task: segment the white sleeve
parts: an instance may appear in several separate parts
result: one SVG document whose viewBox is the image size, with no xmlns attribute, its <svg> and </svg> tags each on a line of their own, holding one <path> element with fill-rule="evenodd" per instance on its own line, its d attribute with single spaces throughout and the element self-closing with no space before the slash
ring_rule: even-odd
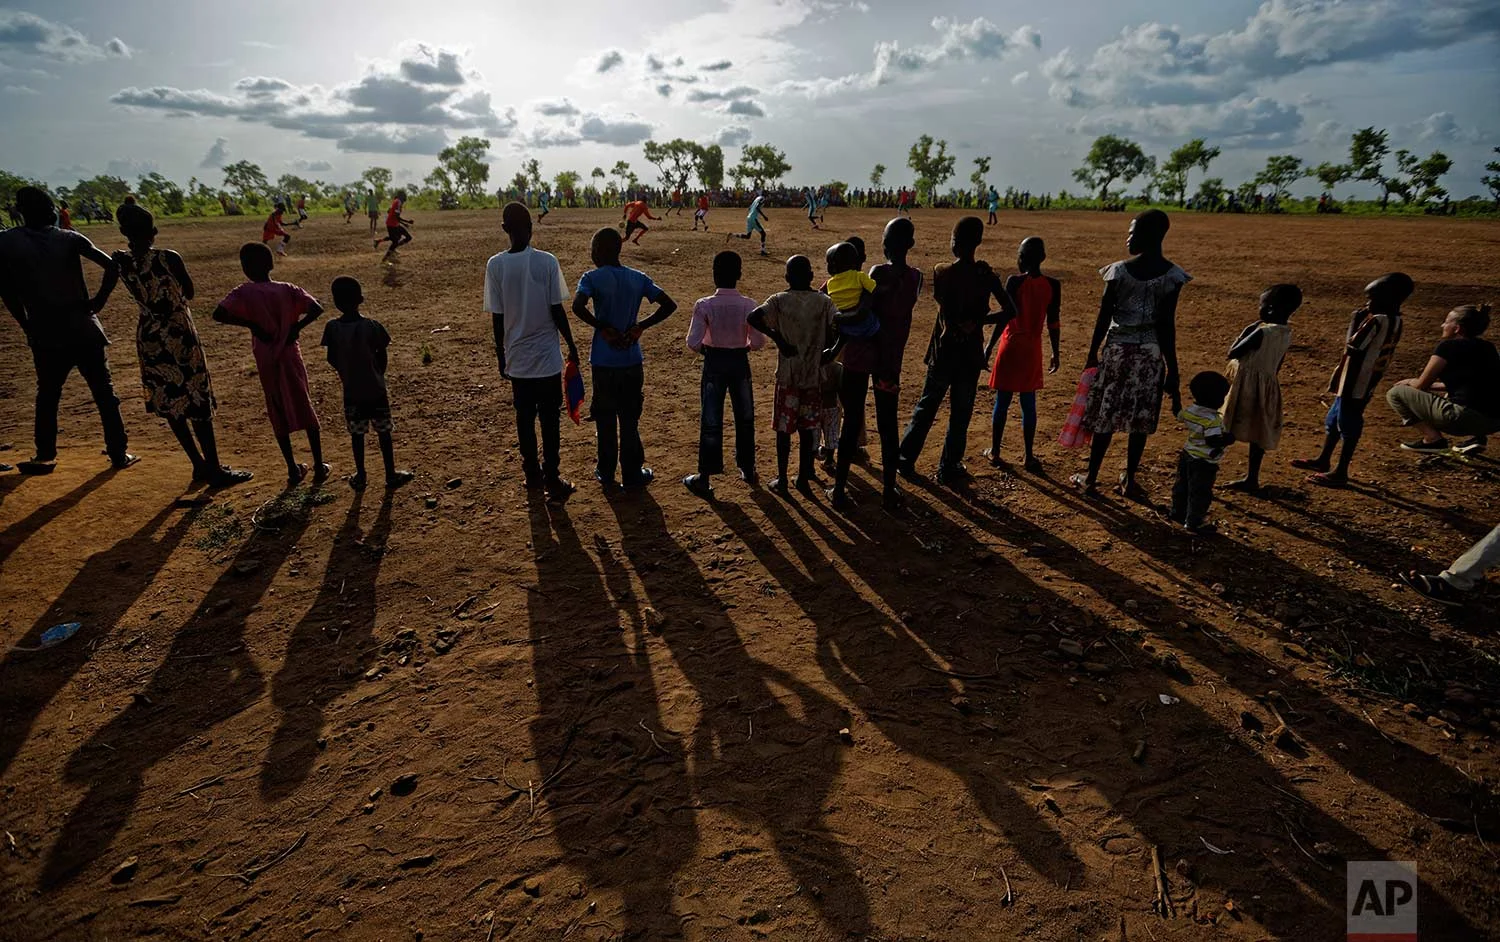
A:
<svg viewBox="0 0 1500 942">
<path fill-rule="evenodd" d="M 495 271 L 496 266 L 493 258 L 486 266 L 484 284 L 484 308 L 487 313 L 503 315 L 502 280 Z"/>
<path fill-rule="evenodd" d="M 559 262 L 553 256 L 552 261 L 552 283 L 548 301 L 549 305 L 562 304 L 568 299 L 569 294 L 566 282 Z"/>
</svg>

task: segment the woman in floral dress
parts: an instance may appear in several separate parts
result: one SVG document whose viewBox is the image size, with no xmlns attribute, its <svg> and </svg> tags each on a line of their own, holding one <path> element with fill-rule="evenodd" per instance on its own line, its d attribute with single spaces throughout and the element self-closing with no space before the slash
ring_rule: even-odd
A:
<svg viewBox="0 0 1500 942">
<path fill-rule="evenodd" d="M 120 231 L 128 241 L 130 249 L 113 254 L 123 284 L 140 307 L 136 338 L 147 411 L 165 419 L 193 465 L 193 482 L 226 487 L 251 479 L 251 472 L 227 468 L 219 461 L 212 419 L 216 405 L 207 364 L 187 303 L 194 295 L 193 283 L 178 253 L 152 247 L 157 233 L 152 215 L 140 206 L 126 204 L 116 212 Z"/>
</svg>

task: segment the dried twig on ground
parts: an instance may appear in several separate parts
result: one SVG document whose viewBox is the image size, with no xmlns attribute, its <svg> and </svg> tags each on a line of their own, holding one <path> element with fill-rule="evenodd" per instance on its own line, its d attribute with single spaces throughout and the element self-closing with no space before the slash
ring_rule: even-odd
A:
<svg viewBox="0 0 1500 942">
<path fill-rule="evenodd" d="M 1175 918 L 1175 909 L 1171 900 L 1166 876 L 1163 869 L 1158 846 L 1153 844 L 1151 848 L 1151 859 L 1153 880 L 1155 885 L 1155 896 L 1152 907 L 1162 918 Z"/>
</svg>

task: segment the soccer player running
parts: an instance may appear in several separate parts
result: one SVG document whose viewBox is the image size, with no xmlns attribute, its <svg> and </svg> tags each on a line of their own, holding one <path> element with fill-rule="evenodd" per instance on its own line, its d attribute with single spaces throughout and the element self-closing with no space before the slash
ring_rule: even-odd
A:
<svg viewBox="0 0 1500 942">
<path fill-rule="evenodd" d="M 407 227 L 414 223 L 401 216 L 405 195 L 405 191 L 397 191 L 394 195 L 386 216 L 387 237 L 374 240 L 374 247 L 378 249 L 382 242 L 390 241 L 390 246 L 381 260 L 387 262 L 393 260 L 398 248 L 412 241 L 412 237 Z"/>
<path fill-rule="evenodd" d="M 760 254 L 764 256 L 768 254 L 766 246 L 767 233 L 762 221 L 768 217 L 763 208 L 763 203 L 765 198 L 764 191 L 756 192 L 747 214 L 746 229 L 743 234 L 731 234 L 725 238 L 737 238 L 748 240 L 754 232 L 759 232 L 760 240 Z"/>
<path fill-rule="evenodd" d="M 641 236 L 648 231 L 649 227 L 639 220 L 643 216 L 648 219 L 655 220 L 659 218 L 651 214 L 648 204 L 643 198 L 625 203 L 622 213 L 622 219 L 626 224 L 623 239 L 639 246 Z"/>
<path fill-rule="evenodd" d="M 706 218 L 710 207 L 710 201 L 706 191 L 699 194 L 696 203 L 696 210 L 694 216 L 694 231 L 697 232 L 700 221 L 705 232 L 709 231 Z"/>
</svg>

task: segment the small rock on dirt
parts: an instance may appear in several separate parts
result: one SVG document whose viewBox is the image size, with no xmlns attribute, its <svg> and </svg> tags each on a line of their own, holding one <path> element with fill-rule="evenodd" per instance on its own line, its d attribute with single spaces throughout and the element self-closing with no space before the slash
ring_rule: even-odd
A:
<svg viewBox="0 0 1500 942">
<path fill-rule="evenodd" d="M 438 498 L 434 495 L 428 495 L 424 498 L 424 502 L 427 509 L 435 509 L 439 503 Z"/>
<path fill-rule="evenodd" d="M 242 577 L 250 575 L 257 571 L 261 565 L 260 561 L 255 559 L 247 559 L 239 562 L 234 565 L 233 570 L 235 574 Z"/>
<path fill-rule="evenodd" d="M 390 787 L 391 794 L 398 796 L 406 796 L 411 794 L 415 791 L 419 776 L 415 773 L 405 773 L 394 780 Z"/>
<path fill-rule="evenodd" d="M 1306 660 L 1310 657 L 1309 653 L 1302 645 L 1288 642 L 1282 645 L 1284 651 L 1288 654 L 1302 660 Z"/>
<path fill-rule="evenodd" d="M 1064 653 L 1074 657 L 1081 657 L 1084 652 L 1082 644 L 1076 640 L 1070 639 L 1061 639 L 1058 644 L 1058 648 Z"/>
<path fill-rule="evenodd" d="M 839 729 L 838 734 L 840 741 L 846 744 L 852 744 L 853 740 L 851 730 L 846 727 Z"/>
<path fill-rule="evenodd" d="M 950 699 L 951 705 L 962 714 L 967 715 L 972 712 L 972 704 L 968 697 L 957 695 Z"/>
<path fill-rule="evenodd" d="M 445 483 L 445 487 L 450 490 L 458 488 L 463 484 L 463 479 L 456 477 L 451 479 L 450 479 Z"/>
<path fill-rule="evenodd" d="M 644 611 L 643 616 L 646 627 L 654 633 L 660 633 L 665 627 L 668 621 L 667 616 L 652 607 L 647 607 Z"/>
<path fill-rule="evenodd" d="M 435 862 L 437 858 L 434 854 L 424 854 L 407 858 L 398 864 L 398 868 L 404 870 L 408 869 L 423 868 L 429 866 Z"/>
<path fill-rule="evenodd" d="M 1081 664 L 1081 669 L 1086 673 L 1100 675 L 1109 673 L 1110 669 L 1109 665 L 1102 662 L 1090 661 L 1086 661 Z"/>
<path fill-rule="evenodd" d="M 116 884 L 126 883 L 133 879 L 138 869 L 138 859 L 134 854 L 124 859 L 111 873 L 110 882 Z"/>
<path fill-rule="evenodd" d="M 525 894 L 534 898 L 539 898 L 542 891 L 542 884 L 540 880 L 534 878 L 525 880 L 522 885 L 522 889 Z"/>
</svg>

